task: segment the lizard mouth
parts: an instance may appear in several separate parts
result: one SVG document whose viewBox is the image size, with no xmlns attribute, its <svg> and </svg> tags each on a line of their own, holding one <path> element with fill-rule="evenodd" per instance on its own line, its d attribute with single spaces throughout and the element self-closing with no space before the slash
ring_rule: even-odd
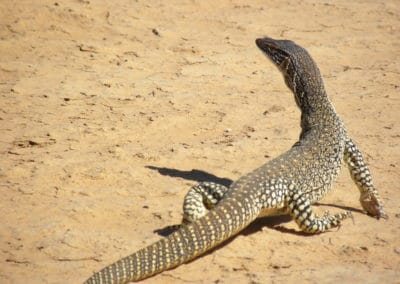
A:
<svg viewBox="0 0 400 284">
<path fill-rule="evenodd" d="M 271 38 L 267 37 L 263 37 L 265 38 L 260 38 L 256 39 L 256 44 L 259 48 L 265 52 L 270 53 L 271 53 L 272 50 L 276 50 L 280 48 L 276 45 L 276 41 Z"/>
<path fill-rule="evenodd" d="M 259 38 L 255 41 L 257 46 L 262 50 L 265 55 L 277 65 L 280 66 L 283 61 L 284 61 L 286 57 L 288 57 L 287 53 L 281 48 L 278 41 L 268 37 L 263 37 L 265 38 Z"/>
</svg>

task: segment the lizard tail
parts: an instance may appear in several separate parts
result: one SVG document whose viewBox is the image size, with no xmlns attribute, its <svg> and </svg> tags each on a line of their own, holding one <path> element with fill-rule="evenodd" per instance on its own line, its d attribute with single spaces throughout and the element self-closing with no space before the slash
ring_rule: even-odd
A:
<svg viewBox="0 0 400 284">
<path fill-rule="evenodd" d="M 169 269 L 173 268 L 198 256 L 236 234 L 248 225 L 257 217 L 259 210 L 255 204 L 244 203 L 231 199 L 218 206 L 203 217 L 190 224 L 184 225 L 177 231 L 173 233 L 166 238 L 160 240 L 151 245 L 140 250 L 104 268 L 85 281 L 85 284 L 95 284 L 105 283 L 110 284 L 125 283 L 133 281 L 138 281 Z"/>
</svg>

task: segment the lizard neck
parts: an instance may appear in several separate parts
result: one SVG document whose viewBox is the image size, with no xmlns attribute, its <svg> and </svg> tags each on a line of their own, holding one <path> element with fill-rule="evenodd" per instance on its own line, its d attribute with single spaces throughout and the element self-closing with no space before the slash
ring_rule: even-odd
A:
<svg viewBox="0 0 400 284">
<path fill-rule="evenodd" d="M 326 131 L 326 129 L 333 129 L 341 126 L 341 122 L 332 104 L 327 95 L 323 85 L 321 77 L 320 80 L 314 80 L 311 85 L 306 84 L 302 84 L 302 88 L 298 89 L 294 88 L 293 92 L 295 96 L 296 102 L 301 111 L 301 119 L 300 124 L 302 131 L 299 139 L 303 139 L 308 133 L 322 133 Z"/>
</svg>

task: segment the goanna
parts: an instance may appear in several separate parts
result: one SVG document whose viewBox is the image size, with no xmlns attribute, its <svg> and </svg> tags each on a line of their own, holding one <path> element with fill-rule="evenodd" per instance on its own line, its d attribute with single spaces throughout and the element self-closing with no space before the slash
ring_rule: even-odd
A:
<svg viewBox="0 0 400 284">
<path fill-rule="evenodd" d="M 339 172 L 343 158 L 349 168 L 351 176 L 359 189 L 361 206 L 369 214 L 378 218 L 386 218 L 378 192 L 372 183 L 370 172 L 363 159 L 361 153 L 348 135 L 343 123 L 327 96 L 318 67 L 305 49 L 289 40 L 276 40 L 265 37 L 256 40 L 256 44 L 280 70 L 288 87 L 293 93 L 296 102 L 301 111 L 301 132 L 299 140 L 290 150 L 240 178 L 228 188 L 219 184 L 204 182 L 192 187 L 186 195 L 183 207 L 184 211 L 183 224 L 179 229 L 167 237 L 124 258 L 96 273 L 84 283 L 123 283 L 140 280 L 187 262 L 200 255 L 241 231 L 260 215 L 289 214 L 304 233 L 322 233 L 334 227 L 338 227 L 344 219 L 352 217 L 349 211 L 330 215 L 326 213 L 320 217 L 313 212 L 311 205 L 326 195 Z"/>
</svg>

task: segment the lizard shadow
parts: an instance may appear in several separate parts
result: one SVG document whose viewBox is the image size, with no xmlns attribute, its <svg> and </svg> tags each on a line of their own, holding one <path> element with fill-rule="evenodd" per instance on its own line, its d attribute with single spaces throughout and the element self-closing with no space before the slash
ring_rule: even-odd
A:
<svg viewBox="0 0 400 284">
<path fill-rule="evenodd" d="M 169 168 L 152 166 L 146 166 L 146 168 L 157 171 L 162 175 L 164 175 L 172 177 L 177 177 L 182 178 L 188 180 L 192 180 L 198 182 L 212 182 L 220 184 L 229 187 L 232 183 L 234 181 L 228 178 L 222 178 L 209 173 L 205 171 L 194 169 L 187 171 Z"/>
<path fill-rule="evenodd" d="M 363 210 L 351 207 L 340 205 L 333 204 L 329 203 L 323 203 L 317 202 L 319 203 L 314 204 L 314 206 L 324 206 L 333 207 L 341 209 L 345 211 L 349 211 L 358 213 L 365 214 Z"/>
<path fill-rule="evenodd" d="M 282 215 L 280 216 L 270 216 L 266 217 L 258 218 L 254 221 L 237 235 L 243 235 L 245 236 L 253 234 L 259 231 L 262 231 L 265 226 L 271 229 L 275 229 L 281 225 L 282 223 L 286 223 L 292 220 L 290 216 L 286 215 Z M 181 226 L 179 223 L 174 225 L 169 225 L 165 227 L 160 229 L 154 230 L 154 232 L 161 236 L 166 237 L 178 230 Z"/>
</svg>

